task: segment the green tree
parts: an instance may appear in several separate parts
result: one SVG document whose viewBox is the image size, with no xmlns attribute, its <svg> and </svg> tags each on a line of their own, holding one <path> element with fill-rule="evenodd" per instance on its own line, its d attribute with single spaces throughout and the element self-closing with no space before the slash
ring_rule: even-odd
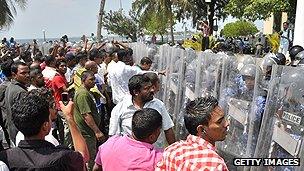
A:
<svg viewBox="0 0 304 171">
<path fill-rule="evenodd" d="M 17 14 L 16 9 L 17 6 L 21 8 L 21 9 L 25 9 L 27 2 L 27 0 L 1 0 L 0 3 L 0 29 L 6 28 L 10 26 L 13 22 L 14 20 L 14 16 Z"/>
<path fill-rule="evenodd" d="M 223 9 L 228 2 L 228 0 L 211 0 L 211 2 L 206 4 L 205 0 L 173 0 L 174 7 L 176 15 L 176 18 L 180 21 L 184 19 L 189 19 L 191 18 L 193 22 L 193 26 L 195 26 L 199 20 L 205 19 L 208 20 L 211 31 L 212 32 L 213 30 L 214 16 L 217 16 L 219 20 L 220 19 L 224 19 L 227 17 L 227 13 L 223 13 Z"/>
<path fill-rule="evenodd" d="M 226 24 L 223 29 L 222 32 L 225 37 L 231 37 L 246 36 L 254 34 L 258 32 L 258 30 L 256 26 L 251 22 L 250 22 L 243 20 L 238 20 L 238 21 L 231 23 Z"/>
<path fill-rule="evenodd" d="M 142 16 L 142 18 L 149 18 L 154 15 L 160 12 L 165 16 L 167 17 L 167 23 L 169 23 L 170 27 L 170 28 L 171 41 L 174 43 L 174 19 L 173 7 L 172 0 L 135 0 L 132 4 L 133 8 L 136 10 L 138 15 Z"/>
<path fill-rule="evenodd" d="M 167 29 L 170 28 L 170 24 L 167 21 L 167 17 L 160 12 L 158 13 L 154 13 L 144 18 L 141 18 L 140 21 L 141 24 L 140 25 L 147 30 L 149 34 L 153 34 L 153 33 L 157 34 L 161 36 L 162 41 L 163 43 L 163 35 L 167 33 Z"/>
<path fill-rule="evenodd" d="M 245 18 L 251 21 L 254 21 L 260 19 L 260 20 L 264 20 L 269 17 L 270 17 L 271 13 L 283 12 L 287 12 L 296 9 L 292 9 L 291 1 L 292 2 L 296 0 L 229 0 L 228 4 L 225 6 L 224 11 L 228 14 L 239 19 Z"/>
<path fill-rule="evenodd" d="M 132 11 L 129 12 L 129 16 L 126 16 L 121 9 L 118 11 L 109 11 L 104 17 L 104 27 L 111 33 L 119 35 L 128 37 L 132 39 L 132 41 L 136 41 L 137 39 L 137 34 L 139 27 L 139 20 L 137 15 Z"/>
</svg>

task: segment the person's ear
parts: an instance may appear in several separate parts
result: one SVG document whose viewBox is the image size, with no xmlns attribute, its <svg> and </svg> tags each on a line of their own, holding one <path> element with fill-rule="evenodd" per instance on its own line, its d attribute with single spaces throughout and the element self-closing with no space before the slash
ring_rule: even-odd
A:
<svg viewBox="0 0 304 171">
<path fill-rule="evenodd" d="M 134 90 L 133 92 L 135 96 L 138 96 L 140 92 L 141 91 Z"/>
<path fill-rule="evenodd" d="M 198 127 L 197 125 L 197 130 L 196 128 L 198 136 L 202 136 L 200 135 L 206 134 L 206 132 L 207 126 L 203 125 L 199 125 Z"/>
<path fill-rule="evenodd" d="M 51 123 L 47 121 L 43 123 L 42 128 L 43 131 L 49 131 L 50 124 Z"/>
</svg>

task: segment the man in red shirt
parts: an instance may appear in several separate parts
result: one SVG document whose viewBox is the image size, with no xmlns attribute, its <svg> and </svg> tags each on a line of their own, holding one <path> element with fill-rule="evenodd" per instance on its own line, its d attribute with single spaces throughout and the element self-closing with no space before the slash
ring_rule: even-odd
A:
<svg viewBox="0 0 304 171">
<path fill-rule="evenodd" d="M 173 144 L 166 148 L 161 161 L 157 165 L 157 171 L 193 170 L 194 171 L 202 170 L 225 171 L 229 171 L 223 159 L 216 153 L 215 148 L 215 141 L 222 141 L 226 138 L 227 132 L 227 128 L 229 125 L 226 119 L 223 111 L 218 105 L 218 100 L 211 96 L 198 98 L 193 101 L 189 102 L 186 107 L 186 113 L 184 114 L 184 118 L 185 126 L 190 134 L 187 139 Z"/>
<path fill-rule="evenodd" d="M 58 72 L 54 77 L 52 81 L 52 89 L 54 93 L 54 95 L 56 106 L 57 109 L 60 110 L 59 101 L 61 101 L 61 95 L 62 93 L 67 91 L 67 82 L 65 76 L 66 70 L 67 72 L 66 62 L 63 60 L 58 60 L 55 65 L 56 67 L 57 72 Z"/>
<path fill-rule="evenodd" d="M 64 92 L 67 92 L 67 81 L 65 77 L 65 74 L 67 70 L 66 63 L 64 60 L 57 60 L 55 64 L 56 69 L 57 73 L 56 74 L 52 80 L 52 88 L 54 96 L 56 107 L 56 108 L 58 111 L 58 118 L 56 124 L 58 128 L 59 137 L 58 138 L 61 143 L 63 143 L 68 146 L 71 147 L 71 145 L 72 141 L 66 124 L 64 128 L 64 125 L 65 121 L 60 108 L 59 101 L 63 101 L 62 100 L 61 94 Z"/>
</svg>

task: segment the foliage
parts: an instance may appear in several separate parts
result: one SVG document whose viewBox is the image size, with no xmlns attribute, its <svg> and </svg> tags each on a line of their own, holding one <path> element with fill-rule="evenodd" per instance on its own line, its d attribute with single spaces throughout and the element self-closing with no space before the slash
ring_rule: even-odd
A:
<svg viewBox="0 0 304 171">
<path fill-rule="evenodd" d="M 171 26 L 170 25 L 168 21 L 168 18 L 161 12 L 157 13 L 152 13 L 151 15 L 144 17 L 146 18 L 141 17 L 140 20 L 140 25 L 147 30 L 149 34 L 153 34 L 153 33 L 161 35 L 163 35 L 167 33 L 167 29 Z"/>
<path fill-rule="evenodd" d="M 184 19 L 192 19 L 193 26 L 197 26 L 196 25 L 199 20 L 209 20 L 209 24 L 212 31 L 213 29 L 213 19 L 215 15 L 219 19 L 225 19 L 227 16 L 227 14 L 223 12 L 223 9 L 228 2 L 228 0 L 213 0 L 208 4 L 203 0 L 173 0 L 174 7 L 176 15 L 176 18 L 180 21 Z M 207 8 L 209 5 L 209 18 L 208 16 L 207 18 L 208 14 Z"/>
<path fill-rule="evenodd" d="M 260 19 L 260 20 L 264 20 L 269 17 L 270 17 L 271 13 L 278 12 L 286 12 L 292 10 L 290 5 L 290 1 L 291 2 L 295 0 L 229 0 L 228 4 L 225 6 L 224 11 L 225 12 L 230 15 L 239 19 L 245 18 L 251 21 L 254 21 Z"/>
<path fill-rule="evenodd" d="M 271 51 L 274 53 L 277 53 L 279 49 L 280 41 L 280 37 L 278 33 L 273 33 L 275 34 L 271 34 L 266 36 L 267 38 L 267 40 L 271 47 Z"/>
<path fill-rule="evenodd" d="M 27 0 L 1 0 L 0 3 L 0 30 L 8 27 L 13 23 L 14 17 L 17 13 L 16 10 L 16 6 L 20 7 L 21 9 L 25 9 L 27 2 Z"/>
<path fill-rule="evenodd" d="M 145 23 L 145 22 L 149 22 L 149 20 L 153 19 L 153 17 L 157 16 L 157 18 L 161 16 L 159 15 L 164 15 L 162 16 L 164 23 L 166 20 L 170 27 L 170 31 L 171 37 L 172 42 L 174 42 L 173 28 L 174 24 L 174 16 L 172 8 L 172 0 L 135 0 L 132 4 L 132 8 L 134 8 L 139 16 L 141 16 L 141 20 Z"/>
<path fill-rule="evenodd" d="M 120 11 L 109 11 L 104 17 L 104 26 L 110 33 L 115 34 L 122 36 L 126 36 L 132 39 L 132 41 L 136 41 L 137 39 L 137 33 L 139 29 L 139 21 L 138 17 L 134 12 L 130 11 L 128 16 L 125 15 L 122 10 L 118 10 Z"/>
<path fill-rule="evenodd" d="M 225 37 L 232 37 L 245 36 L 254 34 L 258 32 L 258 30 L 254 24 L 250 22 L 243 20 L 238 20 L 238 21 L 231 23 L 226 24 L 224 27 L 222 32 Z"/>
<path fill-rule="evenodd" d="M 201 51 L 202 47 L 201 43 L 202 41 L 202 34 L 193 34 L 191 39 L 187 39 L 183 41 L 185 42 L 181 45 L 185 48 L 189 48 L 193 49 L 197 51 Z"/>
</svg>

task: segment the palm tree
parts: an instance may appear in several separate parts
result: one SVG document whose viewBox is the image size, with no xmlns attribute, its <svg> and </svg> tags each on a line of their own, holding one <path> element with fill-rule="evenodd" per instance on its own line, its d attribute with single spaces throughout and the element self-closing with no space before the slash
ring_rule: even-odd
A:
<svg viewBox="0 0 304 171">
<path fill-rule="evenodd" d="M 100 42 L 101 40 L 101 34 L 102 26 L 103 16 L 104 12 L 105 0 L 101 0 L 100 3 L 100 5 L 98 17 L 97 32 L 97 42 Z"/>
<path fill-rule="evenodd" d="M 20 7 L 21 9 L 25 9 L 27 2 L 27 0 L 1 0 L 0 3 L 0 30 L 8 27 L 12 24 L 14 20 L 14 16 L 17 14 L 16 10 L 16 6 Z"/>
<path fill-rule="evenodd" d="M 168 21 L 170 24 L 170 28 L 171 40 L 173 44 L 174 42 L 174 36 L 173 32 L 174 20 L 174 16 L 172 8 L 173 8 L 173 5 L 171 0 L 135 0 L 132 5 L 133 5 L 133 7 L 137 12 L 138 14 L 142 14 L 143 17 L 148 17 L 149 15 L 157 13 L 161 11 L 162 13 L 163 14 L 168 17 Z"/>
</svg>

